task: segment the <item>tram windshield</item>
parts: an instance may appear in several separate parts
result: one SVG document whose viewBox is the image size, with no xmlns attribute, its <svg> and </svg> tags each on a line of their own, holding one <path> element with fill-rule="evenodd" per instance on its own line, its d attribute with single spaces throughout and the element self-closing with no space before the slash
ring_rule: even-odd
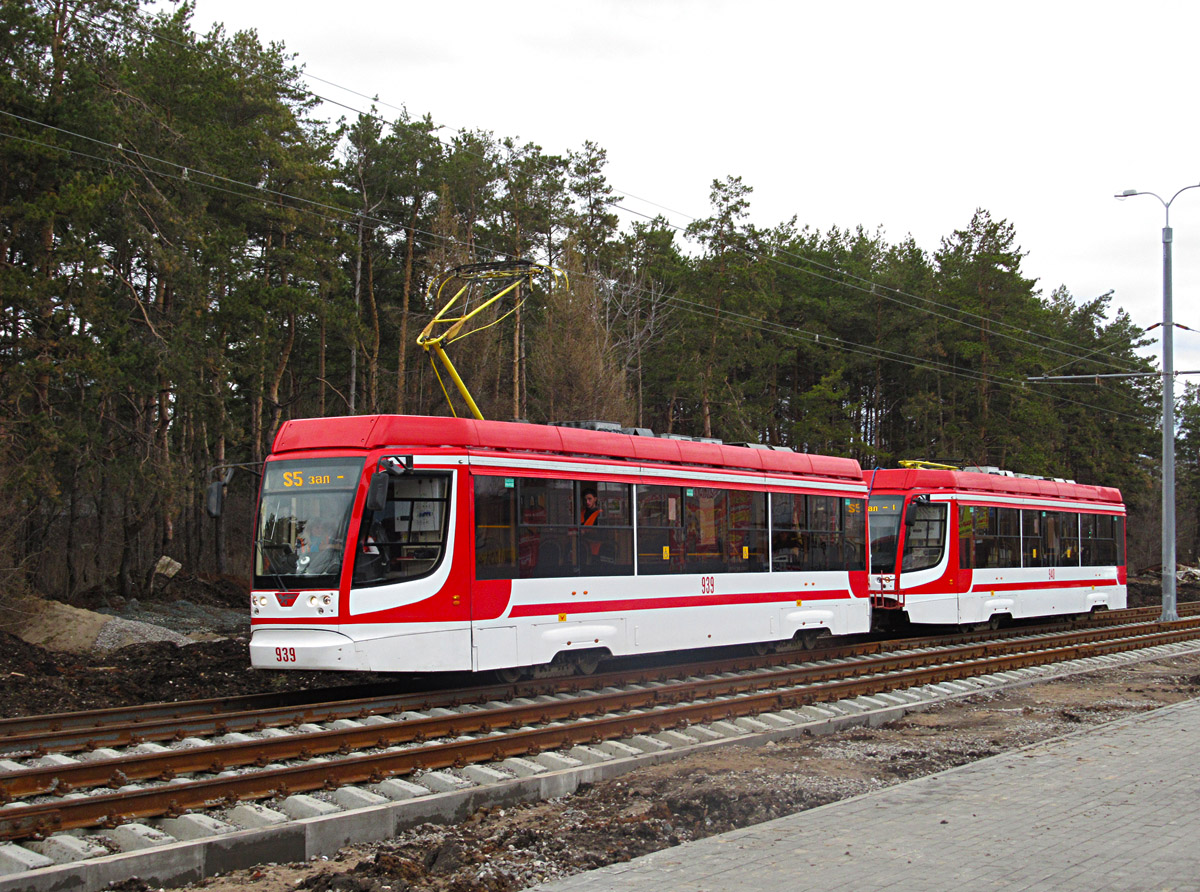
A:
<svg viewBox="0 0 1200 892">
<path fill-rule="evenodd" d="M 894 574 L 896 570 L 897 547 L 904 504 L 903 496 L 890 497 L 876 496 L 870 499 L 868 507 L 868 521 L 870 537 L 871 573 Z"/>
<path fill-rule="evenodd" d="M 332 458 L 268 462 L 263 482 L 255 548 L 255 586 L 295 589 L 338 588 L 346 547 L 346 536 L 355 494 L 363 470 L 363 459 Z"/>
</svg>

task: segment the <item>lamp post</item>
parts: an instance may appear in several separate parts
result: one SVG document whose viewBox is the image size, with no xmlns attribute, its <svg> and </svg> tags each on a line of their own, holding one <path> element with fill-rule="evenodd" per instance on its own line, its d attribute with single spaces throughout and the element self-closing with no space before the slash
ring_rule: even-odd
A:
<svg viewBox="0 0 1200 892">
<path fill-rule="evenodd" d="M 1173 236 L 1169 221 L 1170 206 L 1178 196 L 1189 189 L 1200 188 L 1200 183 L 1181 188 L 1167 201 L 1155 193 L 1128 189 L 1114 196 L 1119 199 L 1140 195 L 1152 195 L 1164 206 L 1165 220 L 1162 232 L 1163 256 L 1163 331 L 1162 352 L 1163 356 L 1162 437 L 1162 608 L 1161 621 L 1174 621 L 1179 619 L 1176 608 L 1176 543 L 1175 520 L 1174 400 L 1172 270 L 1172 246 Z"/>
</svg>

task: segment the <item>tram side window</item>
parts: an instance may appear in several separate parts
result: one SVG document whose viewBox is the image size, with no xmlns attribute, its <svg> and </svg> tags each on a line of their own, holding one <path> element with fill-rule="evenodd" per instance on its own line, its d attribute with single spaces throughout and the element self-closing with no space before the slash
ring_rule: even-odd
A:
<svg viewBox="0 0 1200 892">
<path fill-rule="evenodd" d="M 687 487 L 684 491 L 686 557 L 684 573 L 747 572 L 763 571 L 767 569 L 765 549 L 766 531 L 766 503 L 764 494 L 704 487 Z"/>
<path fill-rule="evenodd" d="M 724 557 L 727 507 L 727 494 L 725 490 L 706 487 L 685 487 L 684 495 L 685 545 L 686 551 L 684 573 L 712 573 L 725 571 Z"/>
<path fill-rule="evenodd" d="M 1117 517 L 1113 515 L 1097 515 L 1097 524 L 1098 532 L 1097 541 L 1100 546 L 1098 557 L 1103 566 L 1117 565 Z"/>
<path fill-rule="evenodd" d="M 1072 513 L 1026 509 L 1022 511 L 1023 517 L 1023 567 L 1035 567 L 1077 566 L 1079 562 L 1078 516 Z"/>
<path fill-rule="evenodd" d="M 638 486 L 638 574 L 756 572 L 768 570 L 766 497 L 764 493 L 703 487 Z"/>
<path fill-rule="evenodd" d="M 1126 564 L 1125 541 L 1125 516 L 1115 516 L 1116 534 L 1116 564 L 1123 567 Z"/>
<path fill-rule="evenodd" d="M 450 478 L 448 474 L 409 474 L 390 479 L 386 504 L 381 512 L 364 511 L 353 575 L 354 583 L 372 585 L 418 578 L 432 573 L 444 557 L 449 502 Z"/>
<path fill-rule="evenodd" d="M 983 512 L 986 519 L 986 510 L 968 505 L 959 505 L 959 527 L 958 531 L 959 553 L 959 566 L 964 569 L 970 569 L 975 567 L 977 548 L 975 528 L 977 510 Z"/>
<path fill-rule="evenodd" d="M 1060 524 L 1059 531 L 1059 558 L 1058 566 L 1078 566 L 1080 562 L 1079 527 L 1079 515 L 1071 512 L 1057 512 Z"/>
<path fill-rule="evenodd" d="M 794 571 L 807 569 L 805 564 L 806 552 L 803 540 L 807 526 L 807 513 L 806 496 L 799 494 L 771 493 L 772 535 L 772 567 L 778 571 Z"/>
<path fill-rule="evenodd" d="M 924 502 L 912 502 L 906 510 L 915 512 L 915 522 L 905 524 L 904 543 L 901 561 L 901 571 L 908 572 L 932 568 L 940 563 L 946 547 L 947 521 L 947 505 Z"/>
<path fill-rule="evenodd" d="M 962 539 L 965 521 L 960 518 L 960 557 L 963 567 L 978 568 L 1016 568 L 1021 566 L 1021 519 L 1019 509 L 978 506 L 964 506 L 963 511 L 970 510 L 971 534 L 969 546 L 964 546 Z"/>
<path fill-rule="evenodd" d="M 576 553 L 580 575 L 629 575 L 633 573 L 633 530 L 631 514 L 631 489 L 629 484 L 602 481 L 578 483 L 580 511 L 578 522 Z M 589 494 L 594 496 L 594 508 L 589 506 Z"/>
<path fill-rule="evenodd" d="M 1083 566 L 1111 566 L 1117 564 L 1118 552 L 1118 531 L 1123 532 L 1122 525 L 1117 522 L 1121 519 L 1113 515 L 1095 514 L 1082 514 L 1081 518 L 1081 555 Z M 1123 553 L 1123 534 L 1121 540 Z"/>
<path fill-rule="evenodd" d="M 582 575 L 623 575 L 633 573 L 633 530 L 631 516 L 631 490 L 628 484 L 603 481 L 594 482 L 541 478 L 511 478 L 481 476 L 475 477 L 475 546 L 477 579 L 501 579 L 563 577 Z"/>
<path fill-rule="evenodd" d="M 519 482 L 518 537 L 518 576 L 522 578 L 573 576 L 576 572 L 576 535 L 578 512 L 573 481 L 547 478 L 521 478 Z"/>
<path fill-rule="evenodd" d="M 826 496 L 808 496 L 808 522 L 809 564 L 811 569 L 843 570 L 842 539 L 842 519 L 840 515 L 839 499 Z"/>
<path fill-rule="evenodd" d="M 1027 567 L 1035 567 L 1042 566 L 1041 560 L 1044 554 L 1043 539 L 1043 530 L 1046 512 L 1022 510 L 1022 545 L 1023 549 L 1022 566 Z"/>
<path fill-rule="evenodd" d="M 766 497 L 764 493 L 730 489 L 727 493 L 727 525 L 725 557 L 725 572 L 762 572 L 768 569 L 768 546 Z"/>
<path fill-rule="evenodd" d="M 817 571 L 822 570 L 865 569 L 865 505 L 862 499 L 844 499 L 824 496 L 772 493 L 772 552 L 774 569 L 784 571 Z"/>
<path fill-rule="evenodd" d="M 479 579 L 511 579 L 515 577 L 517 565 L 516 478 L 477 476 L 474 480 L 475 506 L 475 540 L 476 574 Z"/>
<path fill-rule="evenodd" d="M 660 575 L 684 572 L 685 559 L 683 514 L 683 491 L 681 487 L 673 486 L 639 485 L 637 493 L 637 511 L 638 545 L 637 570 L 639 575 Z"/>
</svg>

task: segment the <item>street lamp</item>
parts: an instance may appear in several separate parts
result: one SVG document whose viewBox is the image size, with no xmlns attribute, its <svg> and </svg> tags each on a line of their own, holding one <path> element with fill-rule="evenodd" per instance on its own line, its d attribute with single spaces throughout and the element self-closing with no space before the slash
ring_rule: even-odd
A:
<svg viewBox="0 0 1200 892">
<path fill-rule="evenodd" d="M 1151 195 L 1160 201 L 1165 211 L 1165 221 L 1162 233 L 1163 255 L 1163 332 L 1162 351 L 1163 355 L 1162 438 L 1162 568 L 1162 608 L 1161 621 L 1174 621 L 1179 619 L 1176 608 L 1176 545 L 1175 522 L 1174 399 L 1172 275 L 1172 232 L 1169 221 L 1170 206 L 1181 193 L 1190 189 L 1200 188 L 1200 183 L 1184 187 L 1175 193 L 1169 201 L 1154 193 L 1128 189 L 1114 196 L 1119 199 L 1140 195 Z"/>
</svg>

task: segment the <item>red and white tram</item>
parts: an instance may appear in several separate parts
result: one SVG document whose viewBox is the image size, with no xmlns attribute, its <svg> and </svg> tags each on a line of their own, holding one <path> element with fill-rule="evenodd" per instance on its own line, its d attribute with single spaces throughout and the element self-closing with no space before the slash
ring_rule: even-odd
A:
<svg viewBox="0 0 1200 892">
<path fill-rule="evenodd" d="M 918 468 L 870 471 L 863 475 L 870 488 L 868 515 L 871 545 L 870 587 L 878 618 L 890 607 L 914 623 L 996 626 L 1006 618 L 1086 613 L 1096 609 L 1126 607 L 1125 509 L 1117 489 L 1012 474 L 994 469 L 951 470 Z"/>
<path fill-rule="evenodd" d="M 866 564 L 866 485 L 857 461 L 787 451 L 575 428 L 439 417 L 359 416 L 289 421 L 281 427 L 265 466 L 257 520 L 250 652 L 255 667 L 387 671 L 483 670 L 572 663 L 585 672 L 602 656 L 866 632 L 872 623 Z"/>
</svg>

